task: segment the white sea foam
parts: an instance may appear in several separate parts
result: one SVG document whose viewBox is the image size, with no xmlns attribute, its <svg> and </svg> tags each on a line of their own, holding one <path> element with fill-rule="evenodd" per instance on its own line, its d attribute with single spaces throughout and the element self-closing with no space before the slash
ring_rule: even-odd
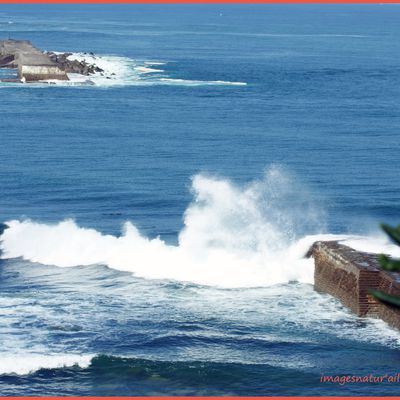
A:
<svg viewBox="0 0 400 400">
<path fill-rule="evenodd" d="M 138 66 L 140 67 L 136 67 L 136 69 L 138 72 L 145 73 L 159 73 L 164 72 L 164 71 L 160 69 L 150 68 L 146 66 Z"/>
<path fill-rule="evenodd" d="M 71 60 L 85 61 L 89 64 L 94 64 L 103 70 L 103 72 L 98 72 L 89 76 L 85 76 L 78 74 L 68 74 L 70 81 L 49 80 L 43 83 L 54 84 L 64 86 L 85 86 L 92 85 L 101 87 L 120 86 L 166 85 L 195 86 L 208 86 L 212 85 L 216 86 L 225 85 L 247 85 L 243 82 L 234 82 L 218 80 L 190 80 L 169 78 L 163 69 L 157 68 L 167 63 L 159 61 L 148 61 L 134 60 L 127 57 L 123 57 L 110 55 L 98 55 L 83 53 L 74 53 L 68 57 Z"/>
<path fill-rule="evenodd" d="M 248 84 L 244 82 L 239 82 L 219 80 L 194 80 L 175 78 L 169 77 L 165 70 L 158 68 L 167 62 L 157 61 L 135 60 L 130 58 L 112 55 L 97 55 L 85 53 L 74 53 L 68 57 L 72 60 L 84 61 L 91 65 L 95 65 L 104 70 L 87 76 L 74 73 L 68 73 L 69 80 L 65 81 L 52 79 L 28 84 L 31 88 L 40 87 L 47 85 L 89 87 L 89 86 L 102 87 L 106 88 L 116 86 L 152 86 L 156 85 L 171 86 L 244 86 Z M 10 85 L 17 86 L 26 87 L 27 83 L 1 83 L 0 87 L 6 87 Z"/>
<path fill-rule="evenodd" d="M 348 238 L 341 242 L 344 244 L 355 249 L 355 250 L 372 253 L 383 253 L 388 254 L 394 257 L 400 257 L 400 247 L 393 244 L 388 241 L 385 237 L 381 236 L 377 236 L 365 237 L 360 236 Z"/>
<path fill-rule="evenodd" d="M 218 81 L 213 81 L 191 80 L 178 79 L 164 78 L 160 78 L 159 81 L 161 85 L 162 83 L 167 84 L 175 85 L 196 86 L 219 85 L 221 85 L 247 86 L 245 85 L 248 85 L 244 82 L 236 82 L 217 80 Z"/>
<path fill-rule="evenodd" d="M 87 368 L 89 365 L 94 355 L 84 355 L 62 354 L 37 354 L 33 353 L 29 354 L 4 354 L 0 353 L 0 375 L 9 375 L 13 374 L 20 375 L 27 375 L 42 369 L 52 369 L 76 366 L 83 368 Z"/>
</svg>

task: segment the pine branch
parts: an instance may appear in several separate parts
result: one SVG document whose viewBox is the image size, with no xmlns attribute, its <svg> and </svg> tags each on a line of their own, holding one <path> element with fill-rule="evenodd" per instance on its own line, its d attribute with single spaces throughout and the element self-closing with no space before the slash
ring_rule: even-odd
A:
<svg viewBox="0 0 400 400">
<path fill-rule="evenodd" d="M 400 307 L 400 297 L 398 296 L 394 296 L 375 289 L 368 289 L 368 293 L 375 297 L 377 299 L 383 302 L 391 305 L 396 307 Z"/>
<path fill-rule="evenodd" d="M 384 231 L 396 244 L 400 245 L 400 225 L 394 228 L 386 224 L 381 224 L 381 227 Z"/>
<path fill-rule="evenodd" d="M 395 272 L 399 272 L 400 270 L 400 259 L 395 260 L 383 254 L 379 256 L 379 262 L 382 269 L 388 271 Z"/>
</svg>

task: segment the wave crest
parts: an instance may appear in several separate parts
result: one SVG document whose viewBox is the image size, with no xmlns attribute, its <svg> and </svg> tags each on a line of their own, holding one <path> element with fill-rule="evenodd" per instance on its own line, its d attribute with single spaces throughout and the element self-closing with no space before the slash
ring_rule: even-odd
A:
<svg viewBox="0 0 400 400">
<path fill-rule="evenodd" d="M 0 375 L 27 375 L 43 369 L 53 369 L 77 366 L 81 368 L 86 368 L 90 365 L 93 355 L 52 354 L 34 354 L 12 355 L 8 355 L 0 354 L 1 361 L 0 366 Z"/>
<path fill-rule="evenodd" d="M 317 233 L 321 231 L 322 215 L 310 200 L 307 192 L 278 167 L 271 167 L 262 179 L 241 187 L 225 179 L 196 175 L 192 181 L 193 201 L 185 212 L 183 229 L 180 234 L 177 246 L 169 245 L 159 238 L 150 239 L 142 235 L 132 222 L 127 222 L 120 237 L 103 234 L 95 230 L 79 227 L 73 220 L 66 220 L 53 225 L 28 221 L 7 221 L 9 227 L 2 236 L 1 248 L 7 258 L 21 257 L 34 262 L 62 267 L 102 264 L 121 271 L 128 271 L 139 277 L 155 279 L 167 279 L 221 287 L 247 287 L 266 286 L 290 281 L 313 282 L 313 262 L 303 258 L 308 248 L 317 238 L 313 235 L 304 237 L 304 233 Z"/>
<path fill-rule="evenodd" d="M 27 220 L 21 221 L 15 220 L 7 222 L 8 227 L 3 234 L 0 248 L 6 258 L 22 257 L 29 261 L 62 267 L 69 267 L 102 264 L 117 270 L 130 272 L 138 277 L 150 279 L 165 279 L 226 288 L 267 286 L 294 281 L 313 284 L 314 260 L 303 258 L 312 243 L 318 240 L 340 240 L 358 250 L 376 252 L 383 251 L 397 256 L 398 250 L 389 245 L 386 240 L 373 238 L 322 234 L 324 230 L 324 215 L 311 200 L 306 190 L 280 168 L 272 167 L 267 171 L 262 179 L 241 187 L 225 179 L 196 175 L 192 181 L 193 200 L 184 214 L 184 227 L 178 238 L 178 245 L 169 245 L 160 238 L 150 239 L 141 234 L 131 221 L 124 224 L 122 236 L 105 235 L 93 229 L 80 227 L 72 220 L 65 220 L 55 224 L 44 224 Z"/>
</svg>

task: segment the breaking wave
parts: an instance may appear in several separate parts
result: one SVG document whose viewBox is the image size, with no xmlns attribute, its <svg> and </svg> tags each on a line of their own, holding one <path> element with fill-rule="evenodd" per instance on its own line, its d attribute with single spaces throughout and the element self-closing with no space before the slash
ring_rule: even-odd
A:
<svg viewBox="0 0 400 400">
<path fill-rule="evenodd" d="M 81 368 L 86 368 L 90 365 L 93 355 L 53 354 L 25 354 L 21 355 L 15 354 L 0 354 L 1 363 L 0 364 L 0 375 L 27 375 L 43 369 L 53 369 L 77 366 Z"/>
<path fill-rule="evenodd" d="M 117 270 L 130 272 L 136 276 L 144 278 L 173 280 L 226 288 L 266 286 L 294 281 L 313 284 L 313 261 L 303 257 L 315 240 L 350 240 L 349 236 L 324 234 L 324 215 L 312 201 L 305 190 L 279 168 L 271 167 L 262 179 L 241 187 L 225 179 L 196 175 L 192 181 L 193 200 L 184 214 L 184 227 L 178 236 L 178 245 L 169 245 L 160 238 L 150 239 L 141 234 L 132 222 L 125 223 L 121 236 L 105 235 L 95 230 L 78 226 L 73 220 L 65 220 L 56 224 L 44 224 L 27 220 L 21 221 L 15 220 L 6 222 L 9 227 L 2 236 L 1 248 L 4 252 L 3 257 L 11 258 L 22 257 L 33 262 L 62 267 L 69 267 L 102 264 Z M 378 246 L 376 240 L 353 238 L 353 242 L 364 250 L 373 243 L 376 251 Z"/>
</svg>

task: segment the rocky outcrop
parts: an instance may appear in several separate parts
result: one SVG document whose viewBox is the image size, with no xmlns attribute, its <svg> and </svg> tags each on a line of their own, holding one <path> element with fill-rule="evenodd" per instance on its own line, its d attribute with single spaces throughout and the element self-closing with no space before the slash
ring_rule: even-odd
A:
<svg viewBox="0 0 400 400">
<path fill-rule="evenodd" d="M 90 75 L 98 72 L 102 72 L 102 69 L 95 65 L 82 61 L 68 59 L 73 53 L 67 53 L 57 54 L 53 52 L 46 53 L 32 45 L 31 42 L 24 40 L 11 40 L 0 41 L 0 68 L 12 68 L 18 70 L 18 80 L 21 81 L 31 82 L 45 80 L 69 80 L 67 73 L 74 73 L 84 75 Z"/>
<path fill-rule="evenodd" d="M 95 73 L 99 73 L 104 72 L 101 68 L 94 64 L 90 64 L 84 61 L 80 61 L 68 58 L 73 54 L 71 53 L 59 53 L 49 52 L 45 54 L 57 65 L 64 71 L 67 73 L 74 73 L 83 75 L 87 76 L 91 75 Z"/>
<path fill-rule="evenodd" d="M 337 298 L 360 317 L 367 317 L 380 318 L 393 327 L 400 329 L 400 309 L 379 301 L 368 293 L 368 289 L 378 289 L 392 295 L 400 295 L 400 274 L 381 270 L 377 254 L 368 253 L 357 251 L 336 241 L 321 241 L 313 244 L 308 254 L 315 259 L 314 286 L 317 291 L 326 292 Z"/>
</svg>

